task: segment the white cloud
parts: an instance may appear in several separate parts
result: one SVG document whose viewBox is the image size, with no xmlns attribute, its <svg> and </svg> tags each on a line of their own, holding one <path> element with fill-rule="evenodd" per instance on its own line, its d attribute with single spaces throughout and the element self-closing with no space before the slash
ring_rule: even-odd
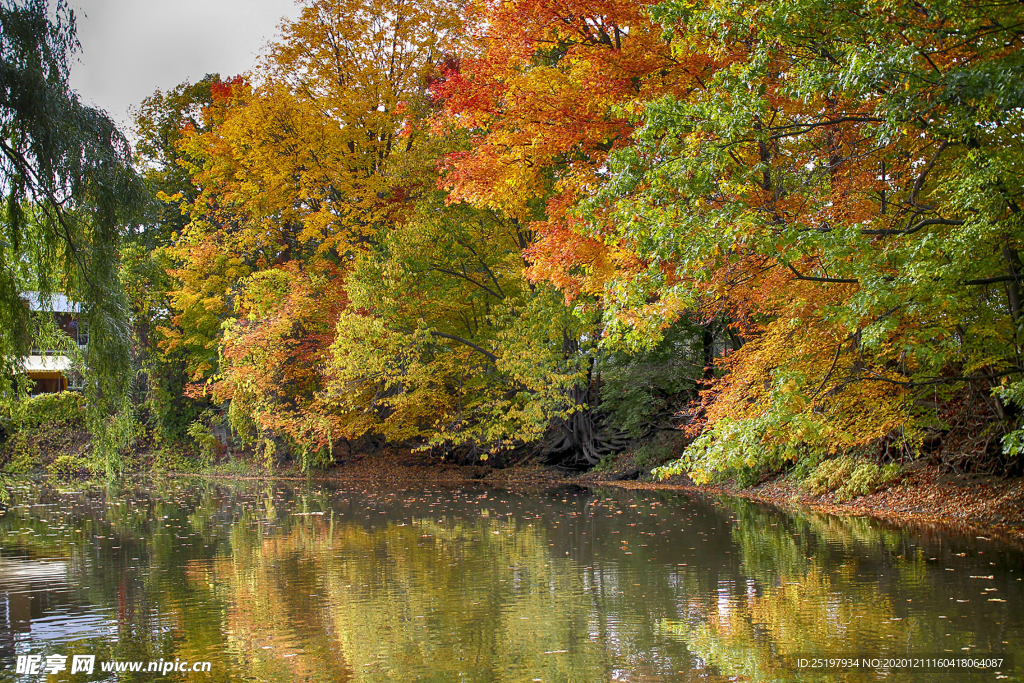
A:
<svg viewBox="0 0 1024 683">
<path fill-rule="evenodd" d="M 152 0 L 71 0 L 82 49 L 72 66 L 70 82 L 84 103 L 104 109 L 126 130 L 130 120 L 127 110 L 158 89 L 168 89 L 186 80 L 194 83 L 208 73 L 219 73 L 226 78 L 250 70 L 266 44 L 277 35 L 281 18 L 297 19 L 300 9 L 293 0 L 178 0 L 171 2 Z"/>
</svg>

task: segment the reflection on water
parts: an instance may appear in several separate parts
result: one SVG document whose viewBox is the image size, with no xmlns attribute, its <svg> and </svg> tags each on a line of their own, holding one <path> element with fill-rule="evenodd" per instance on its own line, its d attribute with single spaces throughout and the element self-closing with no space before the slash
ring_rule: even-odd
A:
<svg viewBox="0 0 1024 683">
<path fill-rule="evenodd" d="M 785 654 L 1011 653 L 1024 668 L 1024 566 L 1019 552 L 982 537 L 953 537 L 813 514 L 789 515 L 744 501 L 696 499 L 669 493 L 567 489 L 520 493 L 481 488 L 359 491 L 311 484 L 171 480 L 62 490 L 43 484 L 15 489 L 13 505 L 0 516 L 0 680 L 44 680 L 14 673 L 14 659 L 21 654 L 95 654 L 98 660 L 179 660 L 212 662 L 211 673 L 170 673 L 171 680 L 238 681 L 703 681 L 1020 681 L 1018 669 L 984 673 L 797 672 Z M 155 673 L 116 674 L 50 675 L 50 680 L 155 680 Z"/>
</svg>

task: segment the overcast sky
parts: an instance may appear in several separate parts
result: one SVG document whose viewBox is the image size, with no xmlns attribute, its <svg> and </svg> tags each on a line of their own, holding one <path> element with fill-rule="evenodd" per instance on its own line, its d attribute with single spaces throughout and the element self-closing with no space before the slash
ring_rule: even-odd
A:
<svg viewBox="0 0 1024 683">
<path fill-rule="evenodd" d="M 69 0 L 69 5 L 75 10 L 78 34 L 82 49 L 71 69 L 70 82 L 84 103 L 105 109 L 130 136 L 128 108 L 159 89 L 168 89 L 186 80 L 194 83 L 208 73 L 219 73 L 226 78 L 251 69 L 265 44 L 275 36 L 282 17 L 297 18 L 299 10 L 293 0 L 177 0 L 173 4 L 162 0 Z"/>
</svg>

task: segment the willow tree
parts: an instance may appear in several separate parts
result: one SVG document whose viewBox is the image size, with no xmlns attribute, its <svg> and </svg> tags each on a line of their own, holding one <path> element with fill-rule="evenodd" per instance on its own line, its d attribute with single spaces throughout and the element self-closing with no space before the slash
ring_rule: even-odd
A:
<svg viewBox="0 0 1024 683">
<path fill-rule="evenodd" d="M 83 358 L 88 371 L 87 391 L 98 448 L 112 456 L 117 433 L 110 427 L 124 422 L 108 419 L 124 406 L 131 355 L 126 310 L 120 285 L 118 249 L 127 228 L 140 213 L 145 201 L 144 189 L 131 165 L 131 147 L 105 112 L 83 106 L 68 84 L 69 58 L 78 48 L 73 13 L 62 1 L 51 14 L 43 0 L 18 3 L 5 0 L 0 6 L 0 187 L 5 195 L 0 220 L 0 355 L 3 365 L 2 395 L 5 401 L 17 400 L 14 385 L 19 360 L 31 346 L 33 335 L 29 311 L 19 295 L 29 285 L 45 296 L 58 291 L 81 303 L 91 340 Z M 115 469 L 115 459 L 107 457 L 108 470 Z"/>
</svg>

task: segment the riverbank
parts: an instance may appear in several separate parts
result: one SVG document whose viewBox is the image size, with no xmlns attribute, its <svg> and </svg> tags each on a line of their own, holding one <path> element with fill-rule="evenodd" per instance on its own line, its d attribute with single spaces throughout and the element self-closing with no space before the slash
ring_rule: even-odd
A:
<svg viewBox="0 0 1024 683">
<path fill-rule="evenodd" d="M 787 509 L 808 509 L 841 516 L 866 516 L 898 524 L 937 526 L 956 533 L 996 536 L 1016 544 L 1024 543 L 1024 478 L 972 482 L 941 475 L 937 467 L 923 464 L 909 468 L 898 484 L 868 495 L 841 502 L 834 493 L 815 496 L 790 476 L 780 475 L 747 489 L 737 489 L 730 483 L 696 486 L 681 476 L 663 482 L 615 478 L 622 475 L 598 472 L 574 472 L 539 464 L 530 460 L 505 468 L 447 463 L 416 452 L 394 450 L 350 459 L 314 477 L 319 480 L 391 486 L 401 488 L 426 484 L 445 486 L 486 485 L 504 488 L 528 488 L 570 485 L 585 487 L 611 486 L 629 489 L 676 491 L 701 495 L 731 495 Z M 306 479 L 300 472 L 275 472 L 275 478 Z M 206 474 L 235 479 L 237 474 Z"/>
<path fill-rule="evenodd" d="M 835 492 L 817 496 L 787 475 L 780 475 L 747 489 L 737 489 L 729 484 L 695 486 L 691 483 L 677 481 L 655 482 L 630 480 L 624 481 L 603 481 L 591 475 L 582 475 L 574 481 L 633 489 L 668 490 L 704 494 L 732 495 L 788 509 L 809 509 L 830 514 L 846 516 L 865 516 L 902 525 L 939 527 L 959 533 L 995 536 L 1018 545 L 1024 543 L 1024 478 L 1001 480 L 972 481 L 942 475 L 937 466 L 921 465 L 909 469 L 899 483 L 875 493 L 845 501 L 838 500 Z"/>
<path fill-rule="evenodd" d="M 543 465 L 529 458 L 505 467 L 494 467 L 487 463 L 461 465 L 407 449 L 388 448 L 372 453 L 359 453 L 345 457 L 330 469 L 312 474 L 315 479 L 402 488 L 422 485 L 459 486 L 471 483 L 509 488 L 531 488 L 570 485 L 585 487 L 603 486 L 687 492 L 708 495 L 731 495 L 790 509 L 811 509 L 835 515 L 867 516 L 900 524 L 935 525 L 962 533 L 994 534 L 1024 544 L 1024 479 L 969 481 L 942 476 L 937 467 L 921 463 L 910 466 L 899 481 L 872 494 L 843 501 L 834 493 L 815 495 L 789 475 L 780 475 L 747 489 L 737 489 L 730 483 L 696 486 L 684 476 L 664 481 L 645 481 L 645 470 L 627 464 L 610 471 L 577 472 Z M 85 454 L 83 438 L 67 440 L 67 433 L 78 434 L 65 429 L 41 430 L 29 440 L 4 445 L 4 474 L 17 477 L 35 472 L 60 477 L 98 476 Z M 276 468 L 270 473 L 244 459 L 232 459 L 210 467 L 196 468 L 194 461 L 181 458 L 167 459 L 141 452 L 132 457 L 130 470 L 172 476 L 197 476 L 230 479 L 308 479 L 294 465 Z"/>
<path fill-rule="evenodd" d="M 482 484 L 507 488 L 520 487 L 545 487 L 576 483 L 577 476 L 562 469 L 542 465 L 530 459 L 507 467 L 493 467 L 485 464 L 469 465 L 448 462 L 409 449 L 389 448 L 375 453 L 350 456 L 326 470 L 319 470 L 307 475 L 296 467 L 278 468 L 270 472 L 253 468 L 246 471 L 214 467 L 197 474 L 206 478 L 221 479 L 243 479 L 314 480 L 404 488 L 426 484 L 446 486 L 456 486 L 470 484 Z M 197 476 L 192 472 L 181 472 L 181 476 Z"/>
</svg>

